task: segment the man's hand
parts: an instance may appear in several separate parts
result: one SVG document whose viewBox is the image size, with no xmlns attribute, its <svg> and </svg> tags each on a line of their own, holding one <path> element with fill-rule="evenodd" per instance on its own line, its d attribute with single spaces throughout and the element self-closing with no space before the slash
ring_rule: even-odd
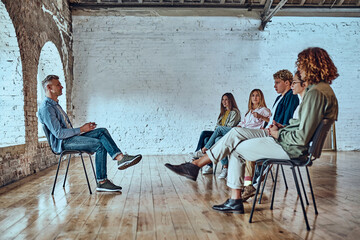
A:
<svg viewBox="0 0 360 240">
<path fill-rule="evenodd" d="M 95 122 L 91 122 L 87 123 L 80 127 L 80 132 L 83 133 L 84 133 L 94 130 L 96 127 L 97 126 Z"/>
<path fill-rule="evenodd" d="M 268 129 L 269 134 L 273 137 L 273 138 L 278 139 L 279 131 L 279 127 L 277 126 L 275 120 L 273 123 L 275 124 L 271 124 Z"/>
<path fill-rule="evenodd" d="M 280 130 L 280 128 L 284 128 L 285 126 L 279 123 L 275 122 L 275 120 L 273 120 L 273 125 L 276 125 Z"/>
</svg>

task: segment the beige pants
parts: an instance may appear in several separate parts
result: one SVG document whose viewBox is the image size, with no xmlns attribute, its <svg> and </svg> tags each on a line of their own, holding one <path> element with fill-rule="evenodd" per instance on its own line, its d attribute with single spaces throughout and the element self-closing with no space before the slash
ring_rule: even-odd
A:
<svg viewBox="0 0 360 240">
<path fill-rule="evenodd" d="M 266 131 L 261 129 L 251 129 L 234 127 L 210 149 L 207 152 L 210 160 L 216 164 L 220 160 L 227 156 L 229 160 L 227 181 L 227 185 L 233 189 L 239 189 L 243 186 L 245 161 L 255 161 L 262 158 L 280 158 L 289 159 L 288 155 L 274 139 L 268 135 Z"/>
</svg>

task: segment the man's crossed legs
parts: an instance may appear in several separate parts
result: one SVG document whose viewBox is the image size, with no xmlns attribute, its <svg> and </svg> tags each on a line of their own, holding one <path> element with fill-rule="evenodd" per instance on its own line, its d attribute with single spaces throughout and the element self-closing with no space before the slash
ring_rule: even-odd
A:
<svg viewBox="0 0 360 240">
<path fill-rule="evenodd" d="M 111 157 L 111 158 L 118 161 L 118 169 L 121 170 L 125 169 L 136 164 L 141 160 L 142 156 L 140 155 L 131 156 L 129 155 L 124 155 L 118 147 L 112 138 L 107 129 L 103 128 L 99 128 L 80 135 L 69 138 L 64 140 L 63 143 L 64 150 L 80 150 L 92 152 L 96 152 L 95 163 L 96 170 L 97 186 L 97 191 L 119 191 L 123 188 L 117 186 L 107 179 L 107 152 Z"/>
</svg>

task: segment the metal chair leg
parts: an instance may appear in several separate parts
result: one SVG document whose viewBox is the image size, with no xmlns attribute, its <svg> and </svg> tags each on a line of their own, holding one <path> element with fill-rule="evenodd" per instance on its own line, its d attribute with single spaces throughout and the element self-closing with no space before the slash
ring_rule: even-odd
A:
<svg viewBox="0 0 360 240">
<path fill-rule="evenodd" d="M 257 198 L 259 191 L 259 190 L 261 186 L 261 178 L 260 178 L 257 189 L 256 190 L 255 196 L 254 197 L 252 209 L 250 214 L 249 223 L 253 222 L 252 221 L 252 219 L 254 211 L 256 204 Z M 261 167 L 260 174 L 260 176 L 262 176 L 264 168 L 264 163 Z M 266 181 L 266 178 L 265 179 Z M 265 182 L 264 183 L 265 185 Z"/>
<path fill-rule="evenodd" d="M 217 165 L 216 163 L 214 167 L 213 175 L 216 175 Z"/>
<path fill-rule="evenodd" d="M 271 173 L 271 177 L 273 182 L 275 181 L 274 178 L 272 170 L 273 169 L 269 169 L 270 173 Z"/>
<path fill-rule="evenodd" d="M 282 172 L 285 185 L 286 189 L 287 191 L 288 189 L 288 187 L 285 175 L 283 167 L 283 165 L 280 165 L 281 167 Z"/>
<path fill-rule="evenodd" d="M 268 175 L 270 171 L 267 171 L 265 176 L 263 185 L 259 199 L 259 202 L 257 203 L 261 204 L 261 202 L 265 186 L 267 181 Z M 258 185 L 258 188 L 260 188 L 261 177 L 260 178 Z M 259 175 L 261 176 L 263 175 Z"/>
<path fill-rule="evenodd" d="M 277 164 L 277 166 L 275 176 L 275 180 L 273 188 L 272 199 L 270 207 L 270 210 L 273 210 L 273 206 L 275 194 L 277 182 L 278 173 L 279 169 L 279 164 Z"/>
<path fill-rule="evenodd" d="M 92 159 L 90 154 L 89 153 L 89 157 L 93 172 L 94 173 L 95 181 L 97 181 L 96 175 L 93 163 Z"/>
<path fill-rule="evenodd" d="M 311 181 L 308 169 L 308 168 L 306 165 L 306 170 L 309 184 L 310 188 L 313 201 L 315 212 L 316 216 L 318 214 L 317 205 L 316 207 L 315 197 L 314 195 Z"/>
<path fill-rule="evenodd" d="M 296 174 L 296 172 L 294 168 L 296 167 L 292 166 L 291 168 L 293 173 L 294 180 L 298 194 L 298 195 L 300 199 L 302 209 L 306 225 L 308 231 L 310 230 L 310 226 L 309 225 L 307 216 L 304 205 L 303 200 L 302 198 L 300 189 Z"/>
<path fill-rule="evenodd" d="M 301 173 L 299 167 L 297 167 L 299 175 L 300 180 L 304 194 L 305 200 L 307 205 L 309 205 L 309 203 L 306 192 L 303 181 Z"/>
<path fill-rule="evenodd" d="M 65 185 L 67 177 L 69 167 L 71 158 L 71 154 L 69 154 L 68 157 L 68 162 L 65 175 L 63 185 L 63 189 L 65 186 Z"/>
<path fill-rule="evenodd" d="M 58 165 L 55 177 L 52 191 L 51 195 L 54 195 L 54 191 L 56 183 L 59 170 L 59 169 L 61 162 L 62 154 L 60 154 Z"/>
<path fill-rule="evenodd" d="M 84 170 L 84 171 L 86 178 L 88 186 L 90 193 L 91 195 L 92 193 L 91 188 L 89 182 L 88 177 L 85 166 L 82 154 L 80 154 Z"/>
</svg>

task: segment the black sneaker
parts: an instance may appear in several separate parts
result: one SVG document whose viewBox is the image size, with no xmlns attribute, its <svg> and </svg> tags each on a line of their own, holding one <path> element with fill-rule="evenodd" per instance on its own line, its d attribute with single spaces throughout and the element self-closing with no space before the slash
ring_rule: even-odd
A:
<svg viewBox="0 0 360 240">
<path fill-rule="evenodd" d="M 121 191 L 122 187 L 116 185 L 111 182 L 110 180 L 106 179 L 104 183 L 100 184 L 99 182 L 97 185 L 96 191 L 103 192 L 114 192 Z"/>
<path fill-rule="evenodd" d="M 136 155 L 134 156 L 128 155 L 127 154 L 123 156 L 122 160 L 118 161 L 118 168 L 119 170 L 123 170 L 140 162 L 141 158 L 142 160 L 142 155 Z"/>
<path fill-rule="evenodd" d="M 200 167 L 188 162 L 178 165 L 174 165 L 167 163 L 165 165 L 167 168 L 180 175 L 190 179 L 194 181 L 196 181 L 200 168 Z"/>
<path fill-rule="evenodd" d="M 215 210 L 223 212 L 238 213 L 243 214 L 244 212 L 244 208 L 242 199 L 227 199 L 226 202 L 220 205 L 214 205 L 212 208 Z"/>
</svg>

